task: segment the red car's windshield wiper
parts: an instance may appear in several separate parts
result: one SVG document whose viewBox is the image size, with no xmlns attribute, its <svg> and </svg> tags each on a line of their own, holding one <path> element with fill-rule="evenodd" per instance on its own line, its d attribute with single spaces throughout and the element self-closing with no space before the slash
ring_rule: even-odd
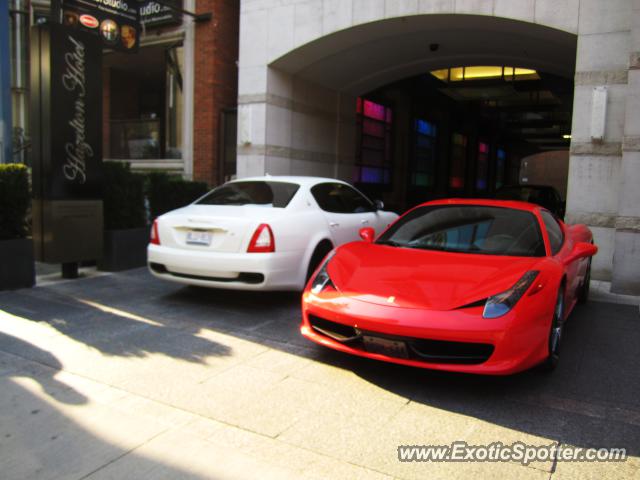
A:
<svg viewBox="0 0 640 480">
<path fill-rule="evenodd" d="M 480 248 L 474 245 L 470 246 L 469 248 L 463 249 L 448 247 L 444 246 L 430 245 L 413 244 L 409 243 L 403 243 L 388 239 L 389 240 L 383 240 L 376 242 L 376 244 L 404 248 L 438 251 L 448 252 L 455 253 L 476 253 L 481 252 Z"/>
</svg>

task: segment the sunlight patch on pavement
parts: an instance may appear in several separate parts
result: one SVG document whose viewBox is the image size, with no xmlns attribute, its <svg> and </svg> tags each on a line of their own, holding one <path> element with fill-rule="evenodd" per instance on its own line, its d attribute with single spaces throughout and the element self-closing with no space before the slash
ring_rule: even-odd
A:
<svg viewBox="0 0 640 480">
<path fill-rule="evenodd" d="M 112 307 L 107 306 L 99 303 L 84 299 L 74 297 L 74 299 L 81 303 L 86 305 L 97 309 L 105 313 L 111 314 L 136 321 L 159 327 L 165 326 L 163 324 L 153 320 Z"/>
<path fill-rule="evenodd" d="M 34 334 L 45 337 L 49 337 L 61 335 L 60 331 L 51 324 L 61 325 L 66 324 L 65 320 L 60 318 L 56 318 L 49 322 L 42 320 L 31 319 L 9 313 L 0 309 L 0 331 L 15 337 L 29 339 Z"/>
</svg>

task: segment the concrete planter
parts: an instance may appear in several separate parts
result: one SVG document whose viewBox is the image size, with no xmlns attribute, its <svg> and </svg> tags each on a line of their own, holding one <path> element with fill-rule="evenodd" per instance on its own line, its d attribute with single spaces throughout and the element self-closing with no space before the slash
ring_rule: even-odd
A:
<svg viewBox="0 0 640 480">
<path fill-rule="evenodd" d="M 104 240 L 103 257 L 98 262 L 98 269 L 104 271 L 118 271 L 141 267 L 146 265 L 147 259 L 147 246 L 149 242 L 149 227 L 143 227 L 139 228 L 118 230 L 104 230 Z"/>
<path fill-rule="evenodd" d="M 0 240 L 0 290 L 5 290 L 32 287 L 35 283 L 35 270 L 33 244 L 32 239 L 11 239 L 9 240 Z"/>
</svg>

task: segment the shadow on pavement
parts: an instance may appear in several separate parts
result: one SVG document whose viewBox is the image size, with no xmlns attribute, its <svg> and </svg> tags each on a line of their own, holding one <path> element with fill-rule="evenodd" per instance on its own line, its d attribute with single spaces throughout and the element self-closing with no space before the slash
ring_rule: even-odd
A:
<svg viewBox="0 0 640 480">
<path fill-rule="evenodd" d="M 353 371 L 363 379 L 419 403 L 479 419 L 512 429 L 571 445 L 596 448 L 607 447 L 625 447 L 629 456 L 640 456 L 640 357 L 637 352 L 640 341 L 640 324 L 636 307 L 599 303 L 592 303 L 575 308 L 565 329 L 560 364 L 552 374 L 535 369 L 511 376 L 499 377 L 459 374 L 404 367 L 350 356 L 337 352 L 317 350 L 316 359 Z"/>
<path fill-rule="evenodd" d="M 16 337 L 0 332 L 0 350 L 13 353 L 16 357 L 3 356 L 0 360 L 0 372 L 6 368 L 9 373 L 31 378 L 38 383 L 43 392 L 55 397 L 56 392 L 64 392 L 64 396 L 59 396 L 57 400 L 70 405 L 81 405 L 87 403 L 87 398 L 81 393 L 61 382 L 55 378 L 55 374 L 63 369 L 59 359 L 50 353 Z M 34 358 L 40 365 L 33 363 Z M 24 360 L 28 361 L 25 365 Z"/>
<path fill-rule="evenodd" d="M 139 357 L 157 353 L 191 362 L 204 363 L 208 357 L 230 355 L 230 348 L 208 339 L 196 336 L 202 330 L 191 322 L 181 322 L 162 306 L 159 311 L 148 312 L 145 308 L 145 299 L 136 299 L 134 290 L 123 289 L 121 285 L 111 285 L 95 292 L 79 290 L 73 281 L 59 289 L 48 287 L 10 292 L 0 292 L 0 309 L 6 312 L 25 319 L 46 324 L 66 336 L 93 348 L 108 356 Z M 10 343 L 6 351 L 19 354 Z M 103 281 L 113 277 L 100 277 L 89 281 Z M 103 298 L 102 292 L 108 293 L 107 298 Z M 152 318 L 145 315 L 152 312 Z M 35 354 L 36 359 L 43 356 Z M 48 363 L 46 358 L 41 363 Z"/>
<path fill-rule="evenodd" d="M 39 382 L 48 395 L 44 397 L 21 384 L 20 379 L 25 372 L 0 373 L 0 463 L 2 467 L 2 478 L 17 480 L 26 480 L 60 478 L 172 478 L 176 479 L 203 478 L 202 469 L 198 475 L 169 462 L 165 456 L 162 460 L 132 451 L 162 433 L 162 428 L 134 417 L 102 408 L 91 407 L 83 417 L 83 425 L 69 416 L 67 404 L 71 403 L 73 408 L 84 409 L 85 396 L 76 392 L 70 401 L 71 389 L 61 382 L 51 382 L 51 377 L 42 379 L 35 375 L 31 378 Z M 112 463 L 121 458 L 126 471 L 119 472 L 120 464 Z M 35 348 L 19 345 L 24 349 Z M 14 338 L 12 342 L 22 342 Z"/>
<path fill-rule="evenodd" d="M 179 288 L 163 298 L 176 302 L 197 305 L 203 312 L 220 309 L 253 318 L 256 324 L 251 337 L 253 341 L 266 341 L 271 346 L 354 372 L 364 380 L 416 402 L 479 419 L 529 434 L 576 446 L 589 447 L 626 447 L 629 455 L 640 456 L 640 357 L 638 353 L 640 330 L 637 308 L 623 305 L 592 303 L 576 307 L 567 324 L 559 368 L 551 374 L 535 369 L 508 377 L 494 377 L 447 373 L 406 367 L 354 357 L 310 344 L 299 335 L 299 295 L 294 293 L 253 293 L 216 290 Z M 227 322 L 217 322 L 206 314 L 198 318 L 212 327 L 228 330 Z M 262 318 L 284 310 L 289 313 L 261 326 Z M 240 324 L 231 333 L 246 335 Z"/>
<path fill-rule="evenodd" d="M 236 336 L 286 352 L 351 371 L 368 382 L 415 402 L 478 419 L 521 432 L 581 447 L 626 447 L 629 455 L 640 456 L 640 331 L 636 307 L 596 303 L 577 307 L 567 326 L 560 366 L 551 376 L 534 370 L 510 377 L 486 377 L 443 373 L 403 367 L 349 356 L 312 345 L 299 335 L 300 308 L 298 293 L 254 293 L 190 288 L 153 279 L 143 270 L 133 270 L 124 274 L 87 280 L 82 283 L 82 298 L 150 319 L 161 326 L 147 326 L 136 334 L 135 321 L 95 312 L 92 308 L 70 302 L 68 297 L 78 297 L 77 284 L 69 283 L 52 288 L 20 291 L 18 295 L 29 296 L 33 303 L 24 298 L 11 301 L 0 295 L 1 308 L 21 316 L 54 324 L 63 311 L 66 324 L 57 328 L 64 333 L 112 355 L 133 355 L 156 351 L 195 361 L 209 355 L 224 355 L 219 346 L 194 336 L 200 331 L 210 330 Z M 38 302 L 55 302 L 64 301 L 60 314 L 53 308 L 40 307 Z M 181 334 L 189 337 L 182 348 L 172 345 Z M 19 309 L 25 304 L 36 313 L 29 315 Z M 163 340 L 162 331 L 172 331 L 173 335 Z M 93 329 L 103 329 L 100 335 L 91 334 Z"/>
</svg>

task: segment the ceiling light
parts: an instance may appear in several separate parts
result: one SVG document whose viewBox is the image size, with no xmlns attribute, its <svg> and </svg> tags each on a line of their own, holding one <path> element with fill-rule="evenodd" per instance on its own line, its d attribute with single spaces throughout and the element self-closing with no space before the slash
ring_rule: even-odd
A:
<svg viewBox="0 0 640 480">
<path fill-rule="evenodd" d="M 430 71 L 431 75 L 444 82 L 454 82 L 468 80 L 478 80 L 497 79 L 502 78 L 507 81 L 522 79 L 535 80 L 540 78 L 536 70 L 503 66 L 466 66 L 462 67 L 454 67 Z"/>
</svg>

